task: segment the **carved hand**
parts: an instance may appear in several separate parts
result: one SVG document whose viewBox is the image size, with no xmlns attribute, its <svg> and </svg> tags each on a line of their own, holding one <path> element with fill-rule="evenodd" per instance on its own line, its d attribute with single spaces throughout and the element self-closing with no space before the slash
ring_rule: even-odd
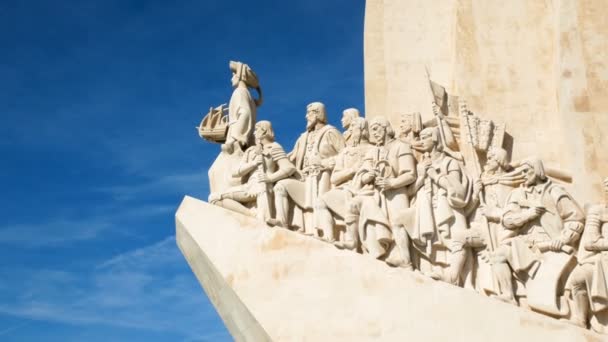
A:
<svg viewBox="0 0 608 342">
<path fill-rule="evenodd" d="M 272 180 L 269 178 L 267 174 L 261 174 L 259 177 L 259 182 L 266 183 L 272 183 Z"/>
<path fill-rule="evenodd" d="M 426 168 L 426 173 L 432 180 L 437 181 L 439 175 L 435 169 L 431 166 L 430 166 Z"/>
<path fill-rule="evenodd" d="M 419 177 L 424 178 L 427 176 L 427 170 L 430 166 L 431 165 L 430 160 L 426 159 L 424 159 L 418 164 L 417 168 L 417 172 L 419 176 Z"/>
<path fill-rule="evenodd" d="M 479 194 L 483 188 L 483 184 L 481 179 L 479 178 L 478 178 L 474 181 L 473 186 L 473 190 L 475 194 Z"/>
<path fill-rule="evenodd" d="M 254 162 L 256 166 L 262 165 L 264 160 L 262 155 L 260 154 L 259 154 L 255 157 Z"/>
<path fill-rule="evenodd" d="M 542 207 L 535 206 L 528 209 L 529 220 L 531 220 L 535 219 L 539 217 L 544 213 L 546 209 Z"/>
<path fill-rule="evenodd" d="M 221 146 L 221 151 L 225 152 L 226 153 L 231 154 L 234 150 L 234 141 L 230 141 L 223 144 Z"/>
<path fill-rule="evenodd" d="M 495 222 L 499 222 L 501 217 L 501 211 L 499 208 L 493 207 L 489 207 L 481 205 L 479 207 L 480 213 L 484 216 L 489 220 Z"/>
<path fill-rule="evenodd" d="M 309 159 L 309 165 L 317 167 L 322 166 L 322 161 L 318 156 L 314 156 Z"/>
<path fill-rule="evenodd" d="M 383 190 L 389 190 L 394 188 L 393 180 L 389 178 L 379 177 L 377 177 L 375 182 L 376 186 L 380 187 Z"/>
<path fill-rule="evenodd" d="M 556 240 L 552 240 L 550 246 L 549 245 L 549 250 L 554 252 L 558 252 L 562 251 L 562 247 L 564 246 L 564 242 L 563 241 L 559 239 L 554 239 Z"/>
</svg>

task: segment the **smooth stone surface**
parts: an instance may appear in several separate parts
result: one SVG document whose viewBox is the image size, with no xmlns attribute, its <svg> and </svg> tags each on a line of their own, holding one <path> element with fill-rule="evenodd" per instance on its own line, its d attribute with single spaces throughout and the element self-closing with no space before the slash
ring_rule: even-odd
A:
<svg viewBox="0 0 608 342">
<path fill-rule="evenodd" d="M 575 181 L 567 188 L 582 205 L 601 199 L 600 182 L 608 173 L 608 97 L 605 92 L 608 87 L 608 21 L 606 17 L 606 0 L 562 0 L 542 1 L 514 0 L 509 2 L 480 0 L 414 1 L 392 0 L 366 0 L 364 43 L 366 116 L 370 117 L 380 115 L 388 116 L 396 127 L 400 113 L 420 112 L 426 121 L 432 116 L 431 101 L 425 67 L 433 80 L 445 86 L 449 93 L 467 100 L 471 110 L 480 116 L 507 124 L 507 130 L 513 137 L 513 160 L 535 155 L 549 164 L 570 171 Z"/>
<path fill-rule="evenodd" d="M 235 339 L 251 341 L 265 340 L 265 332 L 274 341 L 365 341 L 374 340 L 397 341 L 413 340 L 428 341 L 564 341 L 602 341 L 603 337 L 560 321 L 479 295 L 475 292 L 428 279 L 419 274 L 390 267 L 365 255 L 339 250 L 324 242 L 286 230 L 269 228 L 255 220 L 186 196 L 176 214 L 177 243 Z"/>
</svg>

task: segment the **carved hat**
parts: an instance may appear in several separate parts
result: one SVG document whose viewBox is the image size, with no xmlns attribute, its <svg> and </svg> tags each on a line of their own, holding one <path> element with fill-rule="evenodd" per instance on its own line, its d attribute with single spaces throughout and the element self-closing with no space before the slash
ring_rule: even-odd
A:
<svg viewBox="0 0 608 342">
<path fill-rule="evenodd" d="M 241 62 L 235 61 L 230 61 L 229 66 L 231 71 L 236 74 L 239 79 L 244 82 L 248 86 L 252 88 L 259 88 L 259 81 L 257 76 L 253 70 L 246 64 Z"/>
<path fill-rule="evenodd" d="M 506 170 L 510 170 L 510 166 L 508 158 L 508 154 L 506 150 L 502 148 L 498 147 L 491 147 L 488 151 L 488 157 L 493 156 L 497 163 L 500 167 Z"/>
<path fill-rule="evenodd" d="M 430 134 L 430 136 L 434 144 L 435 143 L 439 148 L 439 149 L 443 150 L 443 143 L 441 139 L 440 140 L 441 136 L 439 132 L 439 128 L 438 127 L 430 126 L 432 127 L 427 127 L 422 130 L 421 129 L 420 135 L 421 137 Z"/>
<path fill-rule="evenodd" d="M 258 78 L 254 71 L 246 64 L 241 62 L 235 61 L 230 61 L 229 66 L 230 70 L 238 77 L 238 80 L 243 81 L 248 87 L 256 89 L 260 97 L 255 101 L 257 108 L 262 104 L 262 93 Z"/>
<path fill-rule="evenodd" d="M 536 178 L 542 181 L 545 181 L 547 178 L 542 160 L 536 157 L 532 157 L 526 159 L 522 161 L 521 165 L 527 165 L 533 168 L 535 172 Z"/>
</svg>

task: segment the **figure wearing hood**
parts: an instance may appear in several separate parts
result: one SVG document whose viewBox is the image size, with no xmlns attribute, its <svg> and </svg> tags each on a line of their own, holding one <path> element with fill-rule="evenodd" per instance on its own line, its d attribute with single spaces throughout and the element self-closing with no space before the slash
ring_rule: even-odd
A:
<svg viewBox="0 0 608 342">
<path fill-rule="evenodd" d="M 254 144 L 253 131 L 253 127 L 256 121 L 256 114 L 257 108 L 262 104 L 262 94 L 257 75 L 254 72 L 247 64 L 231 61 L 229 65 L 233 75 L 231 81 L 234 90 L 231 97 L 228 108 L 228 129 L 226 141 L 222 146 L 222 150 L 228 153 L 232 153 L 237 147 L 243 151 Z M 255 88 L 259 95 L 259 99 L 254 99 L 251 95 L 249 88 Z"/>
</svg>

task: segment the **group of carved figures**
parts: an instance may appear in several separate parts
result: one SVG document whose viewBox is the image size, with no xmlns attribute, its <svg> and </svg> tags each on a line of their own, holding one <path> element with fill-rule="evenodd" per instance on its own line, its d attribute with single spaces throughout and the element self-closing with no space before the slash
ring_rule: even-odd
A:
<svg viewBox="0 0 608 342">
<path fill-rule="evenodd" d="M 477 290 L 483 294 L 602 332 L 608 331 L 608 177 L 603 183 L 606 201 L 583 210 L 565 189 L 548 175 L 541 160 L 535 157 L 511 164 L 506 150 L 496 146 L 489 148 L 483 156 L 483 168 L 477 177 L 471 176 L 463 160 L 446 143 L 447 124 L 423 125 L 419 114 L 407 115 L 396 131 L 385 117 L 362 118 L 354 108 L 344 110 L 342 119 L 343 133 L 328 124 L 325 106 L 317 101 L 306 107 L 306 130 L 298 139 L 293 150 L 289 154 L 277 143 L 271 123 L 267 121 L 256 122 L 255 113 L 260 101 L 253 100 L 247 88 L 259 88 L 257 77 L 246 64 L 231 62 L 234 92 L 229 106 L 227 135 L 221 153 L 239 153 L 240 161 L 230 172 L 241 183 L 210 193 L 210 203 L 261 219 L 270 226 L 283 227 L 322 239 L 340 248 L 365 254 L 394 266 L 417 271 L 434 279 Z"/>
</svg>

